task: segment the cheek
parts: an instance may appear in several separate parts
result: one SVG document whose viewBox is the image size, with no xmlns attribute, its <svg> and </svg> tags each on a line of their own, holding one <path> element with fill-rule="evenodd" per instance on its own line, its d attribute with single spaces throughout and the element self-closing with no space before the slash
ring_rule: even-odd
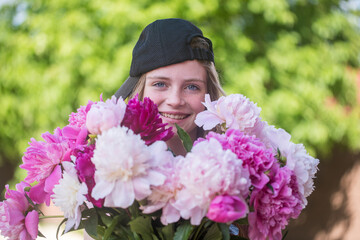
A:
<svg viewBox="0 0 360 240">
<path fill-rule="evenodd" d="M 190 99 L 189 104 L 190 102 L 191 107 L 196 114 L 205 110 L 205 106 L 201 103 L 204 102 L 204 96 L 200 96 L 200 98 L 198 95 L 198 97 Z"/>
<path fill-rule="evenodd" d="M 150 98 L 158 107 L 161 103 L 163 98 L 162 95 L 157 92 L 153 91 L 149 88 L 145 87 L 144 92 L 144 97 L 143 95 L 144 99 L 146 97 Z"/>
</svg>

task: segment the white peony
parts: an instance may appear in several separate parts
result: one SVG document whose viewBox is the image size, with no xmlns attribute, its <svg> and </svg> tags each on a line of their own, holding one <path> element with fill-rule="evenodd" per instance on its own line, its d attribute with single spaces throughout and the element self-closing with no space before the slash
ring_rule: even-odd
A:
<svg viewBox="0 0 360 240">
<path fill-rule="evenodd" d="M 114 127 L 97 136 L 96 146 L 92 160 L 95 166 L 95 187 L 93 188 L 92 195 L 95 199 L 105 198 L 104 205 L 108 207 L 117 207 L 126 208 L 132 205 L 134 199 L 141 200 L 145 198 L 151 194 L 151 186 L 157 186 L 163 184 L 165 180 L 165 176 L 160 172 L 158 168 L 161 164 L 161 158 L 158 158 L 152 153 L 161 154 L 167 150 L 165 142 L 159 141 L 147 147 L 139 135 L 134 135 L 133 131 L 125 127 Z"/>
<path fill-rule="evenodd" d="M 77 229 L 80 223 L 81 219 L 81 211 L 80 206 L 84 203 L 86 199 L 85 195 L 89 192 L 85 183 L 80 183 L 77 176 L 75 167 L 73 163 L 69 162 L 63 162 L 62 164 L 65 170 L 63 174 L 62 179 L 60 179 L 59 184 L 55 186 L 53 190 L 54 194 L 52 195 L 53 201 L 55 206 L 59 207 L 64 214 L 64 216 L 67 220 L 65 228 L 65 232 L 67 232 L 74 226 L 75 229 Z"/>
<path fill-rule="evenodd" d="M 261 108 L 257 107 L 255 103 L 252 102 L 247 98 L 243 95 L 239 94 L 234 94 L 227 96 L 222 96 L 216 101 L 211 102 L 209 94 L 205 94 L 205 103 L 203 103 L 207 110 L 199 113 L 196 118 L 195 123 L 199 126 L 204 128 L 204 130 L 209 130 L 216 126 L 216 125 L 225 123 L 226 128 L 238 129 L 242 131 L 253 127 L 259 119 Z"/>
<path fill-rule="evenodd" d="M 281 152 L 283 149 L 287 149 L 290 143 L 291 135 L 285 131 L 286 130 L 280 128 L 276 128 L 272 125 L 267 125 L 269 124 L 265 121 L 258 121 L 253 128 L 248 131 L 244 132 L 250 135 L 254 135 L 258 138 L 264 143 L 267 148 L 271 148 L 273 149 L 275 154 L 277 153 L 278 148 Z"/>
</svg>

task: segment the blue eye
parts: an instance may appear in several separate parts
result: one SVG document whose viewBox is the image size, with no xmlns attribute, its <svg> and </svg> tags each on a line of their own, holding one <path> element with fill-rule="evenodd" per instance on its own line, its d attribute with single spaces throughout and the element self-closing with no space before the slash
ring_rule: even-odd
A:
<svg viewBox="0 0 360 240">
<path fill-rule="evenodd" d="M 189 85 L 188 84 L 187 89 L 194 91 L 200 90 L 200 88 L 198 86 L 194 85 Z"/>
<path fill-rule="evenodd" d="M 157 82 L 153 84 L 153 86 L 158 87 L 160 88 L 165 87 L 165 83 L 163 82 Z"/>
</svg>

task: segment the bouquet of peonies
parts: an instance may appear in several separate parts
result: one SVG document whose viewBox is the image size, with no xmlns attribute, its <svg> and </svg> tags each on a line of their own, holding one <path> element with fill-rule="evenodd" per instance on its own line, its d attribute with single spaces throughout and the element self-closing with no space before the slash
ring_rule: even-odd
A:
<svg viewBox="0 0 360 240">
<path fill-rule="evenodd" d="M 121 99 L 112 98 L 105 101 L 90 102 L 70 115 L 69 124 L 63 128 L 55 128 L 54 134 L 46 133 L 42 135 L 44 142 L 32 139 L 23 157 L 23 164 L 19 166 L 28 172 L 28 176 L 11 191 L 6 185 L 5 201 L 0 202 L 0 230 L 2 235 L 11 239 L 35 239 L 38 235 L 43 236 L 38 230 L 39 219 L 44 218 L 38 204 L 49 205 L 51 201 L 63 211 L 65 227 L 64 233 L 83 228 L 93 239 L 142 239 L 146 240 L 185 239 L 282 239 L 282 233 L 291 218 L 297 218 L 307 203 L 306 199 L 313 190 L 313 182 L 319 161 L 308 155 L 303 145 L 291 143 L 288 132 L 270 126 L 259 117 L 260 109 L 243 95 L 235 94 L 211 102 L 207 94 L 204 103 L 206 110 L 198 114 L 196 124 L 209 132 L 193 144 L 188 135 L 177 125 L 178 133 L 188 151 L 187 156 L 173 156 L 165 142 L 173 136 L 172 129 L 162 122 L 156 106 L 150 99 L 138 100 L 137 96 L 126 103 Z"/>
</svg>

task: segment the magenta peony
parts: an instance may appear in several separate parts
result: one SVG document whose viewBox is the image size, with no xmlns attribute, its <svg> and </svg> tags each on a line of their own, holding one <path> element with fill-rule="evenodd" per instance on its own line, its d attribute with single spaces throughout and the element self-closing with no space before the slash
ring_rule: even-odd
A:
<svg viewBox="0 0 360 240">
<path fill-rule="evenodd" d="M 244 199 L 240 198 L 237 196 L 219 195 L 214 198 L 211 202 L 208 212 L 206 216 L 211 220 L 216 222 L 227 223 L 246 217 L 247 214 L 249 210 L 247 204 Z"/>
<path fill-rule="evenodd" d="M 86 106 L 82 106 L 79 108 L 78 108 L 76 113 L 71 113 L 69 116 L 69 125 L 73 127 L 80 128 L 80 129 L 84 127 L 85 127 L 86 121 L 86 116 L 91 107 L 94 103 L 95 102 L 89 101 L 87 105 Z M 101 101 L 102 101 L 102 97 L 100 96 Z"/>
<path fill-rule="evenodd" d="M 271 168 L 273 164 L 276 160 L 273 153 L 271 149 L 267 149 L 259 140 L 253 136 L 249 136 L 238 130 L 232 129 L 228 129 L 225 134 L 219 134 L 214 132 L 210 132 L 206 137 L 207 140 L 213 138 L 219 141 L 222 145 L 223 149 L 229 149 L 238 156 L 237 157 L 243 161 L 243 167 L 245 167 L 249 170 L 251 183 L 256 188 L 262 189 L 269 180 L 268 176 L 264 173 Z M 195 144 L 196 144 L 204 139 L 199 139 Z"/>
<path fill-rule="evenodd" d="M 287 226 L 288 222 L 291 218 L 297 218 L 302 210 L 302 202 L 301 195 L 298 190 L 298 184 L 296 180 L 296 177 L 292 171 L 286 167 L 281 168 L 277 165 L 272 168 L 270 175 L 270 183 L 262 189 L 255 189 L 252 193 L 250 199 L 250 205 L 254 208 L 254 212 L 250 212 L 248 216 L 249 226 L 249 235 L 250 239 L 258 240 L 267 239 L 282 240 L 282 230 Z"/>
<path fill-rule="evenodd" d="M 107 100 L 104 102 L 98 102 L 92 105 L 86 116 L 86 126 L 88 130 L 91 134 L 100 134 L 105 131 L 113 127 L 119 126 L 123 119 L 126 109 L 126 105 L 122 98 L 117 99 L 113 95 L 112 98 Z"/>
<path fill-rule="evenodd" d="M 9 238 L 11 240 L 32 240 L 37 238 L 38 232 L 39 215 L 37 211 L 32 209 L 25 196 L 24 188 L 31 186 L 28 184 L 23 182 L 16 185 L 16 190 L 10 190 L 6 184 L 6 191 L 5 196 L 6 200 L 0 203 L 0 230 L 2 235 Z"/>
<path fill-rule="evenodd" d="M 123 121 L 121 125 L 127 127 L 132 130 L 135 134 L 139 134 L 148 146 L 158 140 L 166 141 L 170 139 L 173 135 L 171 128 L 166 129 L 165 127 L 167 124 L 163 123 L 158 112 L 157 106 L 148 98 L 146 96 L 142 102 L 138 100 L 137 94 L 133 99 L 129 100 L 126 111 Z"/>
<path fill-rule="evenodd" d="M 81 150 L 76 150 L 74 151 L 74 155 L 76 159 L 75 163 L 78 177 L 79 177 L 80 181 L 86 183 L 88 189 L 88 193 L 86 196 L 89 201 L 99 208 L 103 206 L 104 199 L 95 200 L 91 195 L 92 189 L 94 188 L 95 184 L 94 176 L 95 172 L 95 166 L 92 162 L 91 159 L 93 155 L 93 152 L 95 148 L 95 145 L 90 145 L 86 147 L 85 147 Z"/>
</svg>

